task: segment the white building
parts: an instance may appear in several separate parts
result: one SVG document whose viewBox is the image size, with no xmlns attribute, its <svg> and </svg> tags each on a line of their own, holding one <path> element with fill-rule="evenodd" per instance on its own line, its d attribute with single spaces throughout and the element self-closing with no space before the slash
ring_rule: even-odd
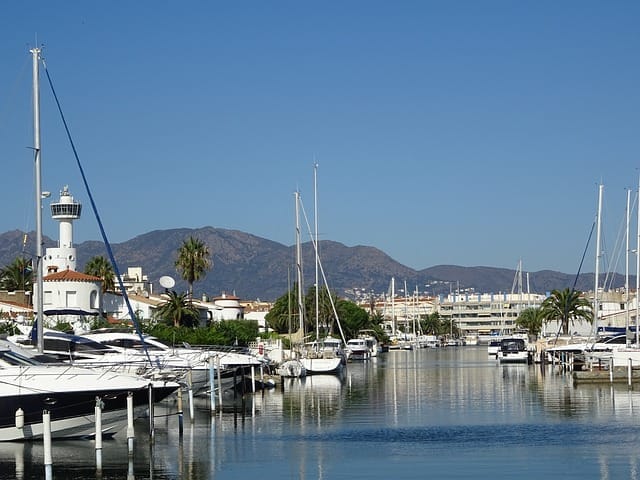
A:
<svg viewBox="0 0 640 480">
<path fill-rule="evenodd" d="M 217 321 L 244 319 L 244 307 L 240 302 L 240 297 L 223 293 L 219 296 L 214 298 L 210 301 L 206 298 L 193 300 L 193 305 L 200 313 L 200 325 L 205 326 Z M 146 320 L 154 319 L 156 310 L 167 300 L 166 295 L 137 294 L 133 293 L 128 294 L 130 304 L 135 316 L 139 319 Z M 105 310 L 112 318 L 122 321 L 129 321 L 130 317 L 123 295 L 107 293 L 104 300 Z"/>
<path fill-rule="evenodd" d="M 62 322 L 69 323 L 78 329 L 86 328 L 102 312 L 102 279 L 76 271 L 77 256 L 73 241 L 73 221 L 80 218 L 81 210 L 81 204 L 73 199 L 66 185 L 61 192 L 59 201 L 51 204 L 52 219 L 59 221 L 59 237 L 57 247 L 50 247 L 46 249 L 43 259 L 43 271 L 46 272 L 43 277 L 43 315 L 44 325 L 50 327 Z"/>
</svg>

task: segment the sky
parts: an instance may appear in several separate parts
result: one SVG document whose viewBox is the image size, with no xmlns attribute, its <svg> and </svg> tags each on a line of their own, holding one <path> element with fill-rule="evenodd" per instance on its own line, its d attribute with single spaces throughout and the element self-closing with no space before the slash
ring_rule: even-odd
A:
<svg viewBox="0 0 640 480">
<path fill-rule="evenodd" d="M 31 59 L 30 48 L 40 46 L 110 243 L 119 243 L 156 229 L 213 227 L 239 230 L 287 245 L 295 244 L 294 193 L 298 189 L 312 225 L 314 208 L 314 163 L 317 167 L 318 238 L 377 248 L 408 267 L 419 269 L 442 264 L 515 268 L 521 260 L 524 271 L 554 270 L 576 274 L 585 255 L 582 271 L 595 271 L 595 236 L 589 237 L 597 212 L 599 183 L 604 185 L 602 220 L 603 266 L 624 269 L 627 189 L 636 205 L 640 160 L 640 3 L 629 1 L 376 1 L 171 1 L 52 2 L 0 2 L 0 158 L 3 165 L 1 231 L 35 229 Z M 81 177 L 42 69 L 41 88 L 42 184 L 55 200 L 65 184 L 83 205 L 83 218 L 74 224 L 74 242 L 101 239 Z M 44 235 L 57 239 L 47 200 L 44 204 Z M 636 245 L 636 208 L 631 209 L 631 244 Z"/>
</svg>

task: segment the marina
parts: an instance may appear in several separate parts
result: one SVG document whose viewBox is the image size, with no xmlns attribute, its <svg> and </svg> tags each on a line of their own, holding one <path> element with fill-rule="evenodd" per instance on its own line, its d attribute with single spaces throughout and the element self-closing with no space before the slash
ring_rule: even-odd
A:
<svg viewBox="0 0 640 480">
<path fill-rule="evenodd" d="M 189 405 L 185 402 L 184 428 L 181 436 L 175 396 L 156 405 L 153 436 L 149 435 L 149 422 L 142 418 L 136 421 L 134 455 L 128 456 L 126 432 L 120 431 L 103 443 L 100 469 L 97 465 L 94 440 L 53 441 L 53 478 L 192 479 L 226 479 L 247 477 L 316 479 L 353 478 L 422 478 L 425 474 L 435 478 L 543 478 L 551 475 L 562 478 L 637 478 L 640 455 L 637 451 L 637 413 L 640 409 L 640 393 L 622 384 L 573 384 L 571 375 L 554 365 L 501 364 L 487 355 L 487 346 L 464 347 L 391 351 L 364 362 L 350 362 L 341 375 L 320 375 L 282 379 L 275 388 L 224 398 L 223 407 L 212 414 L 207 398 L 195 398 L 193 422 L 189 417 Z M 44 479 L 42 442 L 0 443 L 0 478 Z"/>
</svg>

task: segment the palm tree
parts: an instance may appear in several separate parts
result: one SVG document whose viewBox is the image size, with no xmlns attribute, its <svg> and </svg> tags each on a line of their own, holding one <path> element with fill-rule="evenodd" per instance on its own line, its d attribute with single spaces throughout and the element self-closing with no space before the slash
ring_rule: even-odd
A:
<svg viewBox="0 0 640 480">
<path fill-rule="evenodd" d="M 10 264 L 1 269 L 0 270 L 0 286 L 3 290 L 12 291 L 20 290 L 27 291 L 32 291 L 33 272 L 31 260 L 23 257 L 18 257 Z"/>
<path fill-rule="evenodd" d="M 206 244 L 200 240 L 193 237 L 189 237 L 178 250 L 178 257 L 175 263 L 176 268 L 183 278 L 188 284 L 189 301 L 192 302 L 193 296 L 193 283 L 205 275 L 206 271 L 213 267 L 213 263 L 210 257 L 210 251 Z"/>
<path fill-rule="evenodd" d="M 524 310 L 520 313 L 516 320 L 516 326 L 527 330 L 529 334 L 537 336 L 541 331 L 543 323 L 545 319 L 545 312 L 541 307 L 535 308 L 531 307 Z"/>
<path fill-rule="evenodd" d="M 168 297 L 167 301 L 160 305 L 156 313 L 157 317 L 173 322 L 174 327 L 178 327 L 182 325 L 190 326 L 194 326 L 198 323 L 199 313 L 187 299 L 187 293 L 178 293 L 172 290 L 167 292 Z"/>
<path fill-rule="evenodd" d="M 553 290 L 550 296 L 543 302 L 541 306 L 543 318 L 548 322 L 555 320 L 559 322 L 561 326 L 563 334 L 568 335 L 570 322 L 572 326 L 575 322 L 586 321 L 592 324 L 593 318 L 593 310 L 589 300 L 582 296 L 582 292 L 567 288 L 563 290 Z"/>
<path fill-rule="evenodd" d="M 92 275 L 102 279 L 102 293 L 115 291 L 115 273 L 111 263 L 103 256 L 93 256 L 87 263 L 85 267 L 85 274 Z"/>
<path fill-rule="evenodd" d="M 420 323 L 422 330 L 428 334 L 435 335 L 441 334 L 443 329 L 442 324 L 442 320 L 438 312 L 433 312 L 423 319 L 421 319 Z"/>
</svg>

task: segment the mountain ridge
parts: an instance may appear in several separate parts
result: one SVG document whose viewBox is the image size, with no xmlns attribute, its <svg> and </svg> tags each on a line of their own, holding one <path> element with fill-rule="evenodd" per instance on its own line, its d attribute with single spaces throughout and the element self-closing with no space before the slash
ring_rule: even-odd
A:
<svg viewBox="0 0 640 480">
<path fill-rule="evenodd" d="M 127 271 L 127 267 L 142 267 L 143 272 L 153 284 L 154 291 L 159 291 L 158 279 L 165 274 L 176 278 L 176 291 L 186 290 L 186 284 L 180 277 L 174 266 L 178 248 L 189 235 L 198 238 L 208 245 L 213 258 L 213 268 L 199 281 L 194 284 L 194 295 L 218 296 L 223 292 L 234 293 L 243 299 L 273 301 L 287 291 L 288 285 L 295 283 L 295 246 L 288 246 L 238 230 L 208 227 L 182 228 L 150 231 L 111 246 L 121 274 Z M 437 265 L 419 270 L 405 266 L 374 246 L 359 245 L 350 247 L 332 240 L 321 240 L 319 244 L 320 263 L 330 289 L 342 296 L 350 298 L 387 291 L 392 277 L 396 278 L 396 293 L 401 292 L 405 281 L 409 295 L 417 287 L 421 293 L 426 290 L 430 295 L 447 294 L 452 291 L 489 293 L 512 292 L 516 270 L 486 266 Z M 531 293 L 545 293 L 555 289 L 571 288 L 576 281 L 576 289 L 585 291 L 593 288 L 594 273 L 587 273 L 577 276 L 551 270 L 529 272 L 528 279 Z M 33 257 L 35 252 L 34 235 L 28 234 L 26 243 L 23 242 L 25 232 L 13 230 L 0 234 L 0 265 L 5 266 L 21 255 Z M 91 240 L 76 244 L 79 270 L 83 270 L 87 261 L 95 255 L 108 256 L 103 242 Z M 307 288 L 315 283 L 315 258 L 311 242 L 302 244 L 304 284 Z M 615 273 L 611 286 L 618 287 L 624 284 L 623 276 Z M 56 241 L 43 237 L 44 248 L 56 246 Z M 527 291 L 525 279 L 523 290 Z"/>
</svg>

